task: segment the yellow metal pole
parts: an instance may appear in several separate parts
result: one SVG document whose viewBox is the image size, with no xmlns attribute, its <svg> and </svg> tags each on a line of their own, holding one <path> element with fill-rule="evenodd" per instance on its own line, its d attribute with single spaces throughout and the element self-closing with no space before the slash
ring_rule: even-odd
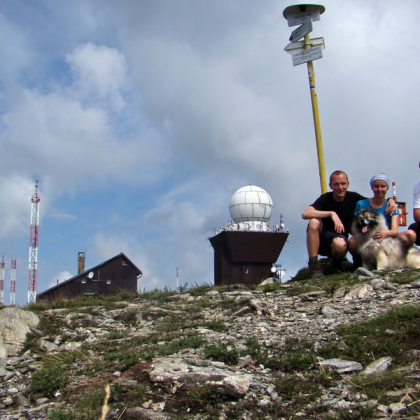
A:
<svg viewBox="0 0 420 420">
<path fill-rule="evenodd" d="M 322 193 L 327 193 L 327 185 L 325 171 L 325 167 L 323 151 L 321 131 L 321 127 L 319 117 L 319 112 L 317 98 L 315 76 L 313 62 L 309 61 L 307 64 L 309 83 L 311 96 L 313 115 L 317 150 L 319 170 L 321 189 Z M 309 49 L 311 47 L 310 42 L 310 35 L 308 34 L 304 36 L 305 45 L 305 49 Z"/>
</svg>

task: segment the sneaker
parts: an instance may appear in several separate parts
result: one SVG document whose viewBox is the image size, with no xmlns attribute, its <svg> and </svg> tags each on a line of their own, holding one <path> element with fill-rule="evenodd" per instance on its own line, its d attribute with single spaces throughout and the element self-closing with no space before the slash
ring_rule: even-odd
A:
<svg viewBox="0 0 420 420">
<path fill-rule="evenodd" d="M 320 264 L 318 260 L 313 260 L 315 261 L 309 261 L 308 265 L 309 267 L 309 278 L 313 279 L 317 279 L 323 277 L 324 275 L 323 271 Z"/>
<path fill-rule="evenodd" d="M 343 259 L 337 259 L 333 258 L 332 261 L 332 268 L 334 273 L 339 274 L 337 273 L 342 273 L 346 270 L 343 269 Z"/>
</svg>

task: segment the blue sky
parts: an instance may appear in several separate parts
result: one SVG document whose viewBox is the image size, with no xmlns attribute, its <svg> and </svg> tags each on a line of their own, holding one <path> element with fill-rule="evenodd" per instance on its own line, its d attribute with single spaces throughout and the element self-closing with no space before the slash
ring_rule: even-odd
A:
<svg viewBox="0 0 420 420">
<path fill-rule="evenodd" d="M 17 304 L 26 304 L 27 294 L 30 210 L 35 178 L 39 180 L 40 210 L 38 293 L 76 274 L 78 252 L 86 251 L 86 269 L 123 252 L 144 272 L 141 288 L 174 287 L 177 267 L 181 285 L 213 281 L 213 251 L 206 238 L 229 220 L 229 199 L 236 190 L 251 183 L 265 189 L 273 197 L 275 221 L 282 213 L 290 235 L 279 261 L 287 271 L 286 279 L 306 264 L 305 223 L 300 217 L 304 208 L 315 200 L 320 190 L 312 115 L 306 65 L 292 67 L 292 59 L 284 50 L 292 30 L 281 14 L 290 3 L 281 1 L 219 0 L 136 1 L 82 0 L 69 2 L 58 0 L 20 1 L 5 0 L 0 3 L 0 192 L 0 252 L 5 258 L 5 304 L 9 302 L 10 258 L 17 256 Z M 315 25 L 311 37 L 325 37 L 324 57 L 314 62 L 327 175 L 338 168 L 349 172 L 351 189 L 369 196 L 369 180 L 376 172 L 385 172 L 397 185 L 398 198 L 408 203 L 409 223 L 412 219 L 412 186 L 419 180 L 417 111 L 420 86 L 418 77 L 420 14 L 416 0 L 369 2 L 358 0 L 329 0 L 322 3 L 327 9 Z"/>
</svg>

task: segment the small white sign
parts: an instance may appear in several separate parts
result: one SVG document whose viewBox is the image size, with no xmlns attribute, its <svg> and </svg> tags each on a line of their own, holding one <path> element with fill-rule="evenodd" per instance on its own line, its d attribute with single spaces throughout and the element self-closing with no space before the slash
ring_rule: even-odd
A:
<svg viewBox="0 0 420 420">
<path fill-rule="evenodd" d="M 304 63 L 322 58 L 322 46 L 316 46 L 309 49 L 307 49 L 303 50 L 298 53 L 292 55 L 293 62 L 293 66 L 299 65 Z"/>
<path fill-rule="evenodd" d="M 305 41 L 296 41 L 298 42 L 293 42 L 287 45 L 284 49 L 284 51 L 288 52 L 290 54 L 295 54 L 305 49 Z M 316 38 L 310 39 L 310 43 L 311 47 L 317 46 L 318 45 L 322 46 L 322 49 L 325 49 L 324 38 L 322 37 L 318 37 L 320 38 Z"/>
<path fill-rule="evenodd" d="M 314 9 L 307 11 L 296 14 L 293 14 L 287 15 L 288 26 L 291 27 L 303 24 L 305 22 L 308 20 L 312 19 L 312 21 L 319 21 L 320 19 L 320 10 L 318 9 Z"/>
<path fill-rule="evenodd" d="M 313 31 L 312 20 L 308 18 L 303 24 L 293 31 L 289 40 L 290 41 L 296 41 L 300 39 L 309 33 Z"/>
</svg>

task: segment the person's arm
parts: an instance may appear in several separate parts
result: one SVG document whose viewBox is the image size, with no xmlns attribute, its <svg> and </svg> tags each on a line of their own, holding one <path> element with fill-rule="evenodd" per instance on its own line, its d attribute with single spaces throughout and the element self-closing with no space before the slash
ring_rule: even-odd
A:
<svg viewBox="0 0 420 420">
<path fill-rule="evenodd" d="M 374 238 L 379 239 L 378 242 L 379 244 L 384 238 L 389 237 L 394 237 L 398 236 L 399 224 L 399 215 L 395 214 L 397 215 L 392 216 L 391 221 L 391 229 L 387 229 L 379 231 L 377 234 L 375 234 Z"/>
<path fill-rule="evenodd" d="M 304 211 L 302 214 L 302 219 L 306 220 L 313 219 L 324 219 L 330 217 L 334 223 L 336 233 L 343 233 L 344 231 L 344 226 L 341 221 L 336 212 L 332 211 L 323 211 L 317 210 L 312 206 L 308 206 Z"/>
<path fill-rule="evenodd" d="M 388 198 L 387 200 L 387 204 L 385 212 L 387 215 L 391 215 L 396 212 L 398 207 L 394 199 L 392 198 Z"/>
</svg>

